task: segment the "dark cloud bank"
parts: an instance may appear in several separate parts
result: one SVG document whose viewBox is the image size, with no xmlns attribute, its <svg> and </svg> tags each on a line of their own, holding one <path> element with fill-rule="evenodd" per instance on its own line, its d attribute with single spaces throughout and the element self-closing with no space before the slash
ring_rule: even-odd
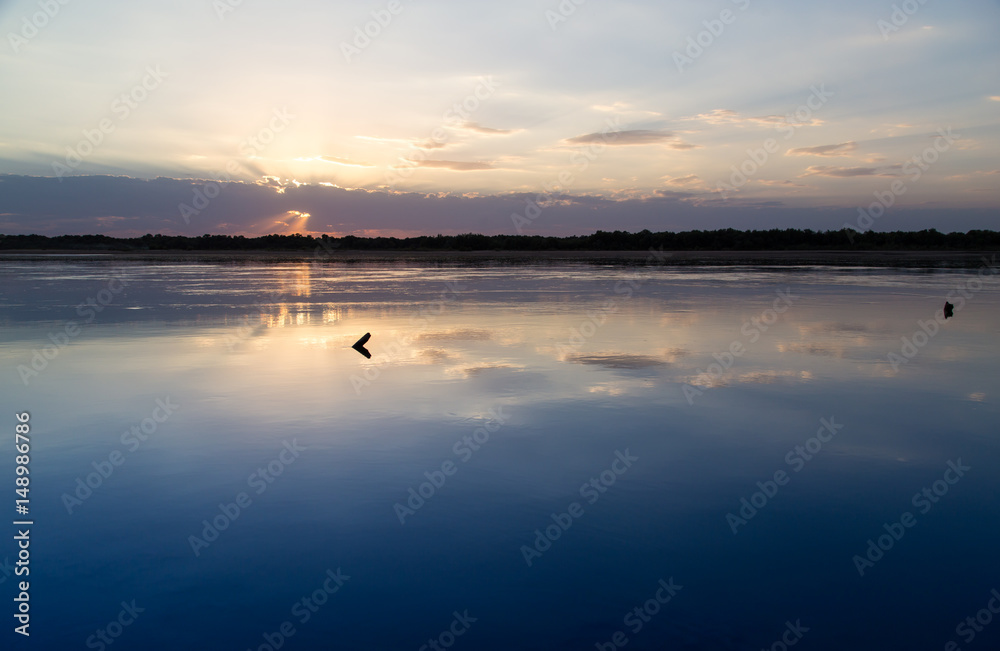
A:
<svg viewBox="0 0 1000 651">
<path fill-rule="evenodd" d="M 539 195 L 448 196 L 351 190 L 319 185 L 286 186 L 280 193 L 274 185 L 232 182 L 222 183 L 164 178 L 140 179 L 122 176 L 77 176 L 62 179 L 0 174 L 0 232 L 8 234 L 105 234 L 125 237 L 153 233 L 184 235 L 217 234 L 258 234 L 284 232 L 359 234 L 381 231 L 396 234 L 516 233 L 511 214 L 532 217 L 527 225 L 521 220 L 523 234 L 556 235 L 588 234 L 597 230 L 664 231 L 729 228 L 743 229 L 790 228 L 835 230 L 857 222 L 857 208 L 794 208 L 775 202 L 720 201 L 696 203 L 692 193 L 662 193 L 656 197 L 616 201 L 597 197 L 564 195 L 539 213 L 525 210 Z M 997 228 L 995 211 L 984 209 L 893 208 L 873 224 L 875 230 L 918 230 L 932 227 L 944 232 Z M 199 212 L 182 216 L 181 204 Z M 295 220 L 296 213 L 310 213 L 308 221 Z"/>
</svg>

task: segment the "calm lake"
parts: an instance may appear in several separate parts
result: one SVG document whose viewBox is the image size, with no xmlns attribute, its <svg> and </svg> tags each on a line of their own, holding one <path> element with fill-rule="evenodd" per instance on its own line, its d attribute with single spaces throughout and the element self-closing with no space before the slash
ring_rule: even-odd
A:
<svg viewBox="0 0 1000 651">
<path fill-rule="evenodd" d="M 9 523 L 0 555 L 7 639 L 37 649 L 497 649 L 987 649 L 1000 647 L 1000 418 L 1000 269 L 918 270 L 827 267 L 686 267 L 567 263 L 499 265 L 128 262 L 87 256 L 0 261 L 0 349 L 5 441 L 0 467 L 12 520 L 31 517 L 30 577 L 14 576 L 17 527 Z M 30 413 L 30 516 L 14 514 L 15 414 Z M 31 642 L 13 633 L 17 581 L 30 579 Z M 367 332 L 370 359 L 350 347 Z M 953 319 L 942 318 L 946 299 L 955 305 Z"/>
</svg>

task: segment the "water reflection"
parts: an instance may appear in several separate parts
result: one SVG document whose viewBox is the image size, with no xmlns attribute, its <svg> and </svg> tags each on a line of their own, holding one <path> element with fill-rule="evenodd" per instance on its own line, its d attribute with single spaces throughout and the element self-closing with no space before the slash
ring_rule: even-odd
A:
<svg viewBox="0 0 1000 651">
<path fill-rule="evenodd" d="M 944 323 L 941 299 L 969 280 L 970 274 L 830 269 L 686 269 L 572 265 L 501 268 L 447 266 L 199 265 L 16 262 L 1 269 L 3 389 L 10 410 L 31 410 L 36 429 L 33 504 L 44 528 L 36 577 L 40 635 L 53 649 L 79 645 L 132 597 L 147 610 L 121 637 L 123 648 L 256 648 L 287 619 L 297 628 L 288 648 L 418 648 L 466 609 L 477 619 L 460 642 L 476 649 L 590 649 L 624 629 L 631 648 L 762 649 L 800 618 L 813 648 L 900 648 L 944 644 L 993 585 L 997 515 L 998 291 L 989 282 Z M 973 468 L 861 577 L 852 559 L 912 505 L 910 499 L 958 457 Z M 125 290 L 61 347 L 56 341 L 82 302 L 96 295 L 116 273 L 127 279 Z M 622 617 L 671 577 L 683 588 L 638 633 L 626 628 Z M 339 568 L 351 578 L 308 622 L 300 622 L 289 608 Z M 117 448 L 126 460 L 70 514 L 64 500 Z M 132 452 L 121 437 L 167 398 L 179 408 Z M 733 534 L 729 521 L 779 470 L 791 478 Z M 252 501 L 196 556 L 190 544 L 243 493 Z M 554 523 L 561 533 L 529 566 L 521 550 Z M 821 417 L 844 425 L 831 440 L 809 453 Z M 636 461 L 621 475 L 603 475 L 625 449 Z M 304 448 L 292 463 L 273 463 L 290 444 Z M 370 359 L 351 350 L 364 332 Z M 575 501 L 583 512 L 559 524 Z M 401 526 L 397 503 L 413 511 Z M 24 384 L 18 367 L 35 370 Z"/>
</svg>

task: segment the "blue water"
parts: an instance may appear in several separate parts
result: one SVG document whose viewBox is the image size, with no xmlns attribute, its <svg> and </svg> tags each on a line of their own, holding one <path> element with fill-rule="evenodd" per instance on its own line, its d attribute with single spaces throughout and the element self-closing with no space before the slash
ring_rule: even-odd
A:
<svg viewBox="0 0 1000 651">
<path fill-rule="evenodd" d="M 800 649 L 998 648 L 1000 629 L 987 606 L 1000 585 L 1000 442 L 998 436 L 1000 277 L 991 273 L 828 268 L 680 268 L 568 264 L 524 266 L 127 263 L 98 258 L 0 261 L 0 350 L 4 440 L 13 442 L 16 413 L 30 413 L 30 647 L 42 649 L 422 649 L 555 649 L 696 649 L 770 649 L 784 637 Z M 7 605 L 5 639 L 27 647 L 14 629 L 16 527 L 10 523 L 0 553 L 0 590 Z M 8 443 L 0 460 L 0 484 L 13 485 L 15 450 Z M 370 360 L 350 348 L 367 331 Z M 958 309 L 946 322 L 939 314 L 948 296 Z"/>
</svg>

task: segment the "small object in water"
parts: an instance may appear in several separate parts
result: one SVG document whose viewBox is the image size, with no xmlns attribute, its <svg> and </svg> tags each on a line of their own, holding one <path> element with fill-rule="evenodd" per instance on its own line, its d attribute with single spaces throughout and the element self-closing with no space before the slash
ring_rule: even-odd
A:
<svg viewBox="0 0 1000 651">
<path fill-rule="evenodd" d="M 359 339 L 352 347 L 367 358 L 370 359 L 371 355 L 369 351 L 365 348 L 365 344 L 368 342 L 371 337 L 371 333 L 367 333 Z"/>
<path fill-rule="evenodd" d="M 944 315 L 946 319 L 952 317 L 953 317 L 953 310 L 954 306 L 950 302 L 946 301 L 944 308 Z"/>
</svg>

